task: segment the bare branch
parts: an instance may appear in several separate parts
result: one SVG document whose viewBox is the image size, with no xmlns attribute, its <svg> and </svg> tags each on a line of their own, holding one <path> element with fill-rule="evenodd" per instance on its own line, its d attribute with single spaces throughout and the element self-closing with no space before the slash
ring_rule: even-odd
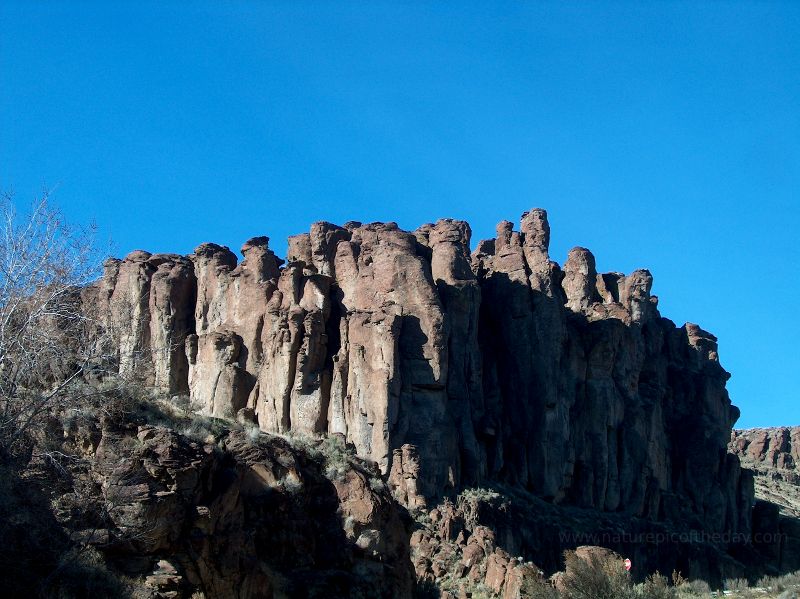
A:
<svg viewBox="0 0 800 599">
<path fill-rule="evenodd" d="M 0 367 L 0 448 L 10 451 L 47 407 L 67 400 L 70 387 L 97 362 L 108 359 L 97 351 L 104 345 L 98 338 L 104 334 L 103 327 L 82 311 L 81 291 L 99 277 L 101 260 L 96 249 L 93 229 L 69 227 L 60 212 L 51 205 L 46 192 L 32 204 L 26 215 L 20 215 L 9 192 L 0 197 Z"/>
</svg>

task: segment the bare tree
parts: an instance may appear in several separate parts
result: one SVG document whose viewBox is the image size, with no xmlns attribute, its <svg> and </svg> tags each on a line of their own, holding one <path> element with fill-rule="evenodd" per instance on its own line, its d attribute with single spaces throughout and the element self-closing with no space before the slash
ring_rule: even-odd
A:
<svg viewBox="0 0 800 599">
<path fill-rule="evenodd" d="M 96 250 L 94 228 L 75 228 L 68 225 L 60 211 L 52 206 L 46 193 L 36 200 L 25 215 L 17 212 L 11 193 L 5 193 L 0 200 L 0 449 L 9 452 L 21 441 L 40 415 L 52 406 L 68 399 L 71 387 L 98 361 L 101 345 L 95 324 L 82 309 L 81 291 L 99 276 L 100 258 Z"/>
</svg>

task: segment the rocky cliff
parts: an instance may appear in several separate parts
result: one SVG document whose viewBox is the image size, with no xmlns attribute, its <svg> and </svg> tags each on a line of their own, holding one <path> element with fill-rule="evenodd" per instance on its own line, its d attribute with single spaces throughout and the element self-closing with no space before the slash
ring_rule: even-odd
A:
<svg viewBox="0 0 800 599">
<path fill-rule="evenodd" d="M 755 473 L 755 492 L 757 498 L 779 505 L 785 514 L 800 518 L 800 427 L 776 427 L 774 428 L 761 428 L 733 431 L 729 448 L 730 452 L 738 456 L 742 464 Z"/>
<path fill-rule="evenodd" d="M 375 465 L 352 456 L 338 437 L 317 440 L 286 438 L 261 433 L 251 426 L 196 415 L 169 403 L 91 388 L 75 405 L 51 412 L 36 435 L 25 466 L 0 459 L 0 573 L 4 597 L 173 599 L 296 598 L 335 597 L 406 599 L 412 596 L 415 584 L 408 541 L 411 518 L 392 498 Z"/>
<path fill-rule="evenodd" d="M 498 224 L 496 238 L 479 242 L 472 253 L 469 224 L 448 218 L 407 233 L 393 223 L 313 223 L 309 232 L 291 237 L 286 264 L 270 250 L 265 236 L 244 243 L 241 262 L 228 248 L 204 243 L 190 256 L 133 252 L 122 260 L 108 260 L 103 279 L 84 295 L 87 308 L 113 332 L 120 373 L 140 378 L 166 394 L 188 395 L 196 409 L 208 415 L 249 417 L 265 432 L 342 435 L 362 457 L 375 461 L 399 499 L 418 509 L 461 487 L 496 481 L 526 490 L 548 502 L 674 523 L 711 532 L 749 532 L 753 480 L 726 449 L 737 414 L 724 387 L 729 375 L 719 364 L 715 337 L 692 323 L 679 327 L 659 315 L 650 272 L 597 273 L 593 255 L 583 247 L 571 250 L 563 268 L 549 258 L 549 224 L 544 209 L 524 213 L 517 232 L 508 220 Z"/>
<path fill-rule="evenodd" d="M 800 570 L 800 427 L 777 427 L 733 431 L 729 448 L 732 454 L 737 455 L 744 466 L 753 471 L 754 475 L 756 503 L 753 512 L 753 539 L 775 568 L 782 571 Z"/>
</svg>

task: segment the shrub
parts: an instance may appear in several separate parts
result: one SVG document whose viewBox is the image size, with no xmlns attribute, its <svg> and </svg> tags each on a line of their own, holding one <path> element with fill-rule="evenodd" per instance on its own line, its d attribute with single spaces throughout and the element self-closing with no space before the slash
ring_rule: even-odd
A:
<svg viewBox="0 0 800 599">
<path fill-rule="evenodd" d="M 294 473 L 290 472 L 279 481 L 279 485 L 288 493 L 292 495 L 298 494 L 303 488 L 303 484 L 299 477 Z"/>
<path fill-rule="evenodd" d="M 41 591 L 42 595 L 59 599 L 70 599 L 80 597 L 132 597 L 135 589 L 134 582 L 108 569 L 103 558 L 96 549 L 90 547 L 83 549 L 76 549 L 64 554 L 57 569 L 41 583 Z"/>
<path fill-rule="evenodd" d="M 565 553 L 566 571 L 563 580 L 567 595 L 571 599 L 635 599 L 637 594 L 633 587 L 629 576 L 620 560 L 602 558 L 596 555 L 592 555 L 587 559 L 580 558 L 572 551 Z"/>
<path fill-rule="evenodd" d="M 673 599 L 677 596 L 674 588 L 669 586 L 667 578 L 656 572 L 648 577 L 642 584 L 636 585 L 635 589 L 638 596 L 644 599 Z"/>
<path fill-rule="evenodd" d="M 350 461 L 354 454 L 347 448 L 343 439 L 337 435 L 331 435 L 324 438 L 317 448 L 321 453 L 324 459 L 327 477 L 333 480 L 342 480 L 350 467 Z"/>
<path fill-rule="evenodd" d="M 557 589 L 544 580 L 532 578 L 525 578 L 522 585 L 520 592 L 521 597 L 528 599 L 561 599 L 561 595 Z"/>
<path fill-rule="evenodd" d="M 800 587 L 800 571 L 775 577 L 771 576 L 765 576 L 758 581 L 756 586 L 768 589 L 772 591 L 783 591 L 789 589 L 795 589 Z"/>
<path fill-rule="evenodd" d="M 735 579 L 726 579 L 724 583 L 724 589 L 730 591 L 744 591 L 749 589 L 749 582 L 745 579 L 737 578 Z"/>
<path fill-rule="evenodd" d="M 292 431 L 276 435 L 287 441 L 293 448 L 306 454 L 311 459 L 315 461 L 319 461 L 324 459 L 324 455 L 318 448 L 318 441 L 304 434 Z"/>
<path fill-rule="evenodd" d="M 711 590 L 709 586 L 705 581 L 699 580 L 688 581 L 680 577 L 676 584 L 676 588 L 678 592 L 678 597 L 707 597 L 711 595 Z"/>
<path fill-rule="evenodd" d="M 477 487 L 464 489 L 459 495 L 459 499 L 466 500 L 484 501 L 488 502 L 501 497 L 499 493 L 489 488 Z"/>
</svg>

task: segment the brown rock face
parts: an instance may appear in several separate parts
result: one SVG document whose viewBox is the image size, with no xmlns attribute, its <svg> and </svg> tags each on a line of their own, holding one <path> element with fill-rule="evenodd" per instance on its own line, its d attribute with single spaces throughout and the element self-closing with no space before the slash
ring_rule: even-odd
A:
<svg viewBox="0 0 800 599">
<path fill-rule="evenodd" d="M 189 392 L 198 411 L 218 417 L 232 417 L 240 409 L 246 407 L 249 388 L 247 373 L 240 365 L 242 354 L 242 339 L 235 332 L 224 330 L 198 336 L 193 334 L 186 339 L 186 354 L 189 364 Z"/>
<path fill-rule="evenodd" d="M 102 530 L 78 530 L 72 534 L 89 533 L 91 542 L 100 546 L 111 564 L 153 591 L 147 597 L 190 597 L 199 593 L 220 599 L 298 597 L 374 597 L 404 599 L 412 596 L 413 578 L 409 557 L 408 534 L 400 512 L 385 487 L 376 487 L 376 472 L 352 461 L 335 480 L 325 478 L 323 465 L 280 438 L 229 431 L 212 443 L 204 443 L 163 428 L 146 425 L 111 431 L 104 430 L 85 478 L 98 485 L 91 499 L 106 507 L 108 515 Z M 70 494 L 58 498 L 62 502 L 70 502 Z"/>
<path fill-rule="evenodd" d="M 185 338 L 194 330 L 192 303 L 196 284 L 194 270 L 190 261 L 180 256 L 159 254 L 152 256 L 147 262 L 155 268 L 150 280 L 149 312 L 150 316 L 150 337 L 154 374 L 154 386 L 177 393 L 186 392 L 189 378 L 189 368 L 184 349 Z"/>
<path fill-rule="evenodd" d="M 754 475 L 756 504 L 753 513 L 753 538 L 760 550 L 769 557 L 771 564 L 781 571 L 793 571 L 800 568 L 800 427 L 777 427 L 733 431 L 729 448 L 730 452 L 739 457 L 743 465 L 753 471 Z M 716 351 L 716 347 L 709 346 L 706 351 Z"/>
<path fill-rule="evenodd" d="M 143 251 L 134 251 L 121 261 L 112 259 L 106 262 L 104 274 L 91 305 L 86 310 L 95 314 L 111 333 L 117 344 L 113 351 L 117 357 L 120 374 L 136 378 L 171 393 L 184 393 L 188 391 L 188 367 L 184 347 L 186 338 L 195 328 L 194 311 L 196 288 L 195 271 L 187 258 L 172 254 L 153 255 Z"/>
<path fill-rule="evenodd" d="M 582 248 L 573 248 L 570 252 L 564 267 L 565 274 L 562 286 L 567 299 L 566 307 L 576 313 L 584 313 L 599 300 L 596 290 L 596 280 L 597 276 L 594 257 L 589 250 Z"/>
<path fill-rule="evenodd" d="M 730 448 L 746 464 L 776 471 L 787 478 L 796 482 L 800 482 L 792 476 L 800 467 L 800 427 L 776 427 L 733 431 Z M 717 351 L 715 347 L 710 351 Z"/>
<path fill-rule="evenodd" d="M 716 339 L 693 324 L 678 328 L 659 314 L 649 271 L 597 274 L 593 254 L 581 247 L 571 251 L 563 270 L 548 255 L 550 231 L 545 210 L 535 209 L 523 214 L 518 232 L 508 220 L 498 224 L 496 239 L 481 242 L 470 256 L 470 227 L 448 218 L 407 233 L 391 223 L 314 224 L 308 233 L 291 237 L 286 267 L 268 248 L 267 238 L 255 238 L 244 244 L 241 264 L 229 249 L 204 243 L 188 258 L 135 252 L 122 261 L 111 261 L 92 298 L 105 320 L 117 327 L 120 370 L 125 374 L 141 373 L 149 383 L 171 393 L 189 393 L 196 407 L 208 414 L 225 415 L 248 407 L 266 432 L 340 433 L 363 456 L 374 460 L 408 504 L 420 506 L 453 488 L 489 479 L 519 485 L 549 501 L 624 513 L 658 520 L 691 513 L 707 531 L 749 530 L 749 480 L 726 450 L 730 430 L 738 415 L 724 388 L 728 375 L 718 362 Z"/>
</svg>

